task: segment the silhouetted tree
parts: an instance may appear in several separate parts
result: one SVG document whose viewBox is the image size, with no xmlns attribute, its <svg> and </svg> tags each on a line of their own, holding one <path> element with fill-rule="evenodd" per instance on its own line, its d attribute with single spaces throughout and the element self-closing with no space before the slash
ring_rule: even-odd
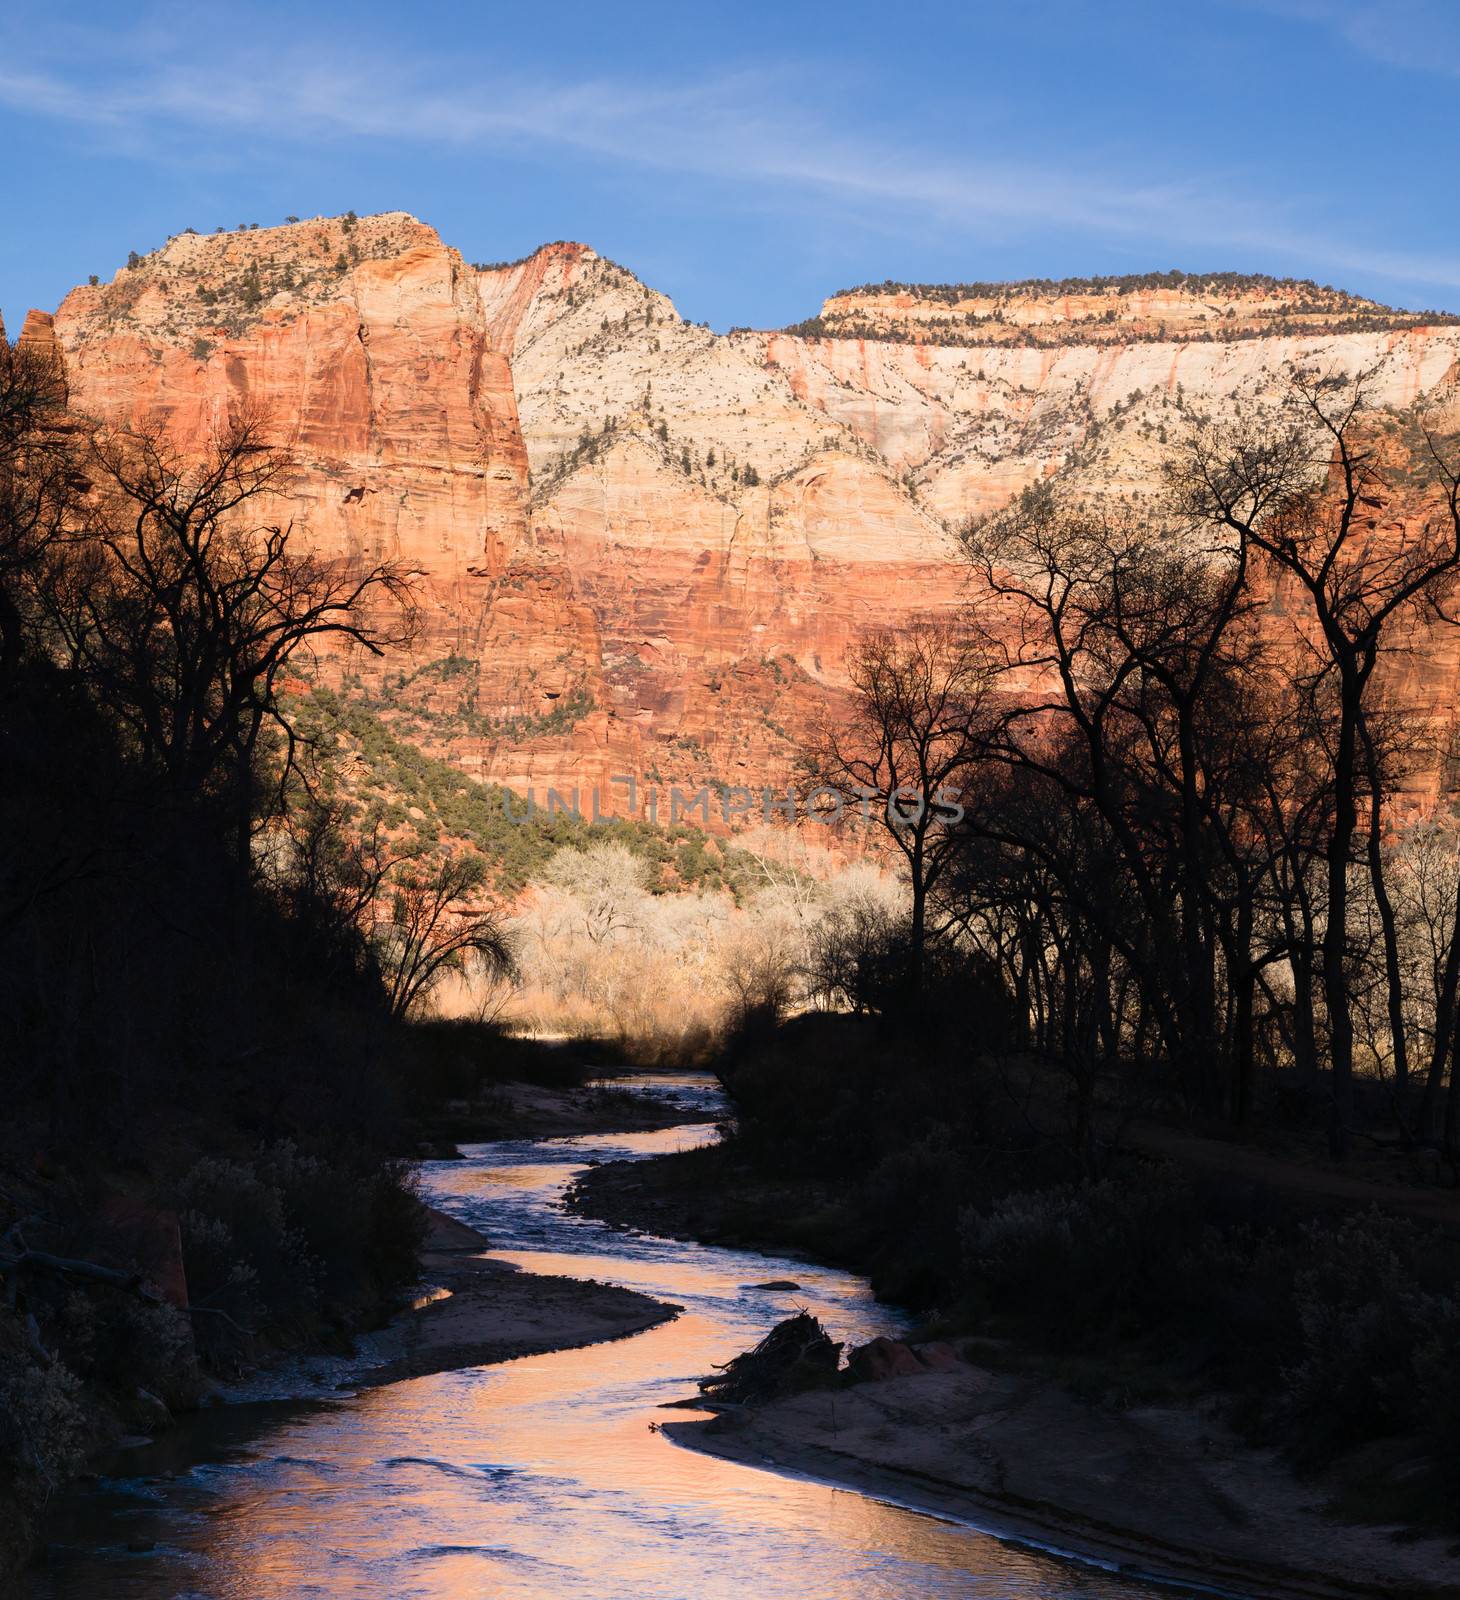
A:
<svg viewBox="0 0 1460 1600">
<path fill-rule="evenodd" d="M 287 487 L 287 454 L 269 444 L 267 420 L 254 413 L 230 422 L 211 439 L 198 459 L 185 458 L 156 431 L 96 431 L 87 457 L 95 485 L 85 521 L 65 542 L 64 559 L 49 572 L 45 594 L 49 615 L 69 663 L 128 731 L 143 759 L 163 772 L 179 794 L 212 796 L 224 805 L 240 859 L 246 861 L 253 825 L 261 737 L 272 727 L 284 739 L 286 769 L 292 760 L 295 739 L 278 693 L 285 674 L 326 641 L 347 642 L 374 654 L 409 639 L 413 622 L 409 574 L 397 564 L 332 560 L 295 548 L 291 525 L 248 525 L 249 503 Z"/>
<path fill-rule="evenodd" d="M 1303 598 L 1311 642 L 1322 654 L 1312 682 L 1331 681 L 1333 710 L 1331 765 L 1333 817 L 1327 840 L 1326 919 L 1322 943 L 1322 974 L 1332 1066 L 1333 1100 L 1330 1141 L 1335 1154 L 1343 1153 L 1352 1106 L 1353 1032 L 1347 969 L 1350 879 L 1364 780 L 1363 715 L 1379 661 L 1396 624 L 1439 605 L 1453 588 L 1460 563 L 1460 473 L 1451 442 L 1425 430 L 1427 485 L 1439 492 L 1424 512 L 1380 533 L 1374 513 L 1397 492 L 1397 475 L 1385 461 L 1382 433 L 1365 416 L 1371 381 L 1296 375 L 1288 407 L 1242 432 L 1209 425 L 1195 430 L 1179 473 L 1191 512 L 1228 532 L 1240 550 L 1258 549 Z"/>
<path fill-rule="evenodd" d="M 982 637 L 946 623 L 924 622 L 898 631 L 872 632 L 853 647 L 846 666 L 851 690 L 851 714 L 841 723 L 828 719 L 817 733 L 803 764 L 811 782 L 855 795 L 884 829 L 907 866 L 911 895 L 906 985 L 913 1000 L 922 988 L 931 898 L 958 845 L 957 817 L 968 799 L 990 720 L 989 699 L 995 664 Z"/>
<path fill-rule="evenodd" d="M 0 687 L 13 681 L 20 664 L 30 602 L 38 571 L 62 533 L 85 482 L 74 459 L 75 428 L 66 414 L 66 391 L 60 368 L 51 354 L 31 346 L 9 343 L 0 334 Z"/>
<path fill-rule="evenodd" d="M 401 1019 L 410 1013 L 448 972 L 467 970 L 474 964 L 493 977 L 510 973 L 514 965 L 511 950 L 493 910 L 471 900 L 481 891 L 485 876 L 482 860 L 473 855 L 442 856 L 433 863 L 405 863 L 394 869 L 388 889 L 386 914 L 377 923 L 374 941 L 393 1016 Z"/>
</svg>

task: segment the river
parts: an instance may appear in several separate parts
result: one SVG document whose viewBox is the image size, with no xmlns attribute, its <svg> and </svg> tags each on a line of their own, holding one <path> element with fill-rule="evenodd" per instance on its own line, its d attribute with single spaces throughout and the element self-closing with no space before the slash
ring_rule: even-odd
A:
<svg viewBox="0 0 1460 1600">
<path fill-rule="evenodd" d="M 819 1482 L 721 1460 L 674 1444 L 650 1425 L 687 1414 L 655 1409 L 694 1392 L 693 1379 L 752 1343 L 796 1305 L 808 1306 L 842 1340 L 898 1331 L 901 1321 L 853 1275 L 761 1254 L 623 1234 L 564 1212 L 557 1202 L 570 1178 L 590 1161 L 647 1156 L 712 1138 L 716 1102 L 708 1080 L 685 1077 L 673 1087 L 704 1110 L 706 1123 L 650 1133 L 499 1142 L 466 1148 L 466 1161 L 428 1164 L 422 1176 L 431 1202 L 487 1233 L 496 1254 L 532 1271 L 607 1279 L 682 1305 L 681 1317 L 624 1340 L 411 1380 L 322 1400 L 242 1404 L 205 1411 L 156 1444 L 127 1451 L 97 1485 L 68 1495 L 48 1527 L 49 1561 L 31 1583 L 32 1600 L 291 1600 L 301 1597 L 376 1597 L 380 1600 L 760 1600 L 907 1600 L 920 1596 L 1132 1600 L 1154 1589 Z M 789 1277 L 801 1287 L 793 1295 L 754 1286 Z"/>
</svg>

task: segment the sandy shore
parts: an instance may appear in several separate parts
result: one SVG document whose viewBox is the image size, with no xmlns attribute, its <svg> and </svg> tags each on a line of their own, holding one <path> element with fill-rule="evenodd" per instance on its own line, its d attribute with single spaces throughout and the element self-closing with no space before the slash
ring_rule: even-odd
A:
<svg viewBox="0 0 1460 1600">
<path fill-rule="evenodd" d="M 363 1339 L 354 1382 L 374 1384 L 624 1337 L 674 1317 L 680 1308 L 627 1289 L 590 1280 L 534 1274 L 490 1257 L 491 1240 L 443 1212 L 429 1209 L 430 1229 L 421 1253 L 421 1278 L 436 1297 L 395 1319 L 388 1328 Z M 658 1129 L 694 1122 L 702 1115 L 677 1102 L 670 1091 L 636 1092 L 609 1083 L 565 1088 L 512 1080 L 497 1086 L 496 1126 L 474 1130 L 467 1115 L 453 1131 L 466 1142 L 473 1137 L 539 1138 Z"/>
<path fill-rule="evenodd" d="M 354 1381 L 373 1384 L 625 1337 L 674 1317 L 680 1308 L 628 1289 L 591 1280 L 534 1274 L 490 1257 L 491 1240 L 465 1224 L 431 1208 L 429 1232 L 421 1256 L 421 1278 L 434 1296 L 361 1343 L 365 1365 Z M 514 1139 L 657 1129 L 696 1120 L 696 1115 L 668 1095 L 635 1093 L 611 1085 L 562 1088 L 512 1081 L 499 1087 L 505 1122 Z"/>
<path fill-rule="evenodd" d="M 432 1210 L 431 1227 L 421 1258 L 423 1280 L 437 1297 L 404 1314 L 369 1340 L 368 1365 L 355 1380 L 362 1384 L 376 1384 L 625 1337 L 676 1316 L 680 1308 L 627 1289 L 590 1280 L 534 1274 L 483 1254 L 491 1248 L 488 1240 L 468 1226 Z"/>
<path fill-rule="evenodd" d="M 775 1465 L 1111 1565 L 1254 1597 L 1460 1596 L 1460 1543 L 1398 1527 L 1361 1526 L 1326 1512 L 1354 1481 L 1383 1482 L 1399 1505 L 1407 1462 L 1402 1440 L 1383 1444 L 1384 1459 L 1336 1462 L 1327 1478 L 1299 1479 L 1277 1452 L 1248 1447 L 1219 1419 L 1217 1402 L 1108 1411 L 1080 1402 L 1051 1377 L 965 1365 L 948 1374 L 926 1373 L 835 1390 L 819 1391 L 749 1412 L 728 1412 L 713 1422 L 674 1422 L 667 1429 L 680 1442 L 759 1465 Z M 785 1218 L 808 1212 L 807 1198 L 764 1178 L 742 1185 L 742 1173 L 702 1151 L 634 1163 L 609 1163 L 583 1175 L 568 1195 L 569 1208 L 622 1227 L 757 1248 L 767 1236 L 777 1254 L 786 1255 Z"/>
<path fill-rule="evenodd" d="M 490 1256 L 490 1241 L 471 1227 L 433 1209 L 421 1259 L 420 1293 L 415 1306 L 396 1315 L 385 1327 L 357 1335 L 352 1354 L 295 1353 L 216 1389 L 214 1403 L 233 1404 L 317 1398 L 323 1395 L 626 1337 L 674 1317 L 681 1308 L 628 1289 L 591 1280 L 530 1273 Z"/>
<path fill-rule="evenodd" d="M 1114 1414 L 1085 1404 L 1045 1381 L 969 1366 L 808 1393 L 761 1407 L 728 1411 L 713 1419 L 670 1423 L 665 1430 L 678 1442 L 741 1461 L 804 1473 L 1008 1537 L 1107 1563 L 1125 1572 L 1276 1600 L 1460 1596 L 1460 1565 L 1454 1540 L 1397 1538 L 1394 1530 L 1356 1527 L 1325 1515 L 1323 1485 L 1298 1481 L 1273 1453 L 1243 1446 L 1214 1418 L 1189 1409 L 1142 1407 Z"/>
</svg>

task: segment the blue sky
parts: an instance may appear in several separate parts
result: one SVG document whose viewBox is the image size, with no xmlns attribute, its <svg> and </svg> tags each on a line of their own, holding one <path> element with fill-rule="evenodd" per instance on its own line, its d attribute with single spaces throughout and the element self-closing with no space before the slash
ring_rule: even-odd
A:
<svg viewBox="0 0 1460 1600">
<path fill-rule="evenodd" d="M 1317 278 L 1405 306 L 1460 310 L 1460 4 L 1453 0 L 1211 0 L 814 3 L 442 3 L 45 5 L 8 0 L 0 11 L 0 308 L 13 331 L 29 304 L 53 308 L 69 287 L 182 230 L 345 211 L 411 210 L 472 260 L 512 259 L 553 238 L 579 238 L 632 268 L 696 320 L 770 327 L 811 314 L 834 288 L 881 278 L 945 281 L 1189 268 L 1255 270 Z"/>
</svg>

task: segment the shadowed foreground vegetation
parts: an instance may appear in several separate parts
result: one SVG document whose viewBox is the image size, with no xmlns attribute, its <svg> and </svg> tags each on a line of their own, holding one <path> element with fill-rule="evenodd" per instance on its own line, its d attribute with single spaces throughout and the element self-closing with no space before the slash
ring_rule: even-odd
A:
<svg viewBox="0 0 1460 1600">
<path fill-rule="evenodd" d="M 179 464 L 156 436 L 95 429 L 70 412 L 48 361 L 0 342 L 0 993 L 0 1574 L 23 1554 L 35 1512 L 92 1449 L 201 1401 L 215 1381 L 283 1348 L 347 1344 L 351 1330 L 384 1317 L 415 1278 L 423 1218 L 407 1162 L 412 1121 L 444 1047 L 406 1026 L 406 1014 L 446 971 L 507 960 L 494 921 L 469 903 L 476 870 L 451 878 L 452 860 L 403 862 L 369 880 L 327 813 L 292 818 L 283 801 L 295 740 L 275 686 L 333 634 L 372 650 L 409 632 L 410 594 L 394 569 L 332 566 L 295 551 L 287 529 L 250 526 L 248 504 L 287 470 L 256 418 L 235 418 L 201 463 Z"/>
</svg>

